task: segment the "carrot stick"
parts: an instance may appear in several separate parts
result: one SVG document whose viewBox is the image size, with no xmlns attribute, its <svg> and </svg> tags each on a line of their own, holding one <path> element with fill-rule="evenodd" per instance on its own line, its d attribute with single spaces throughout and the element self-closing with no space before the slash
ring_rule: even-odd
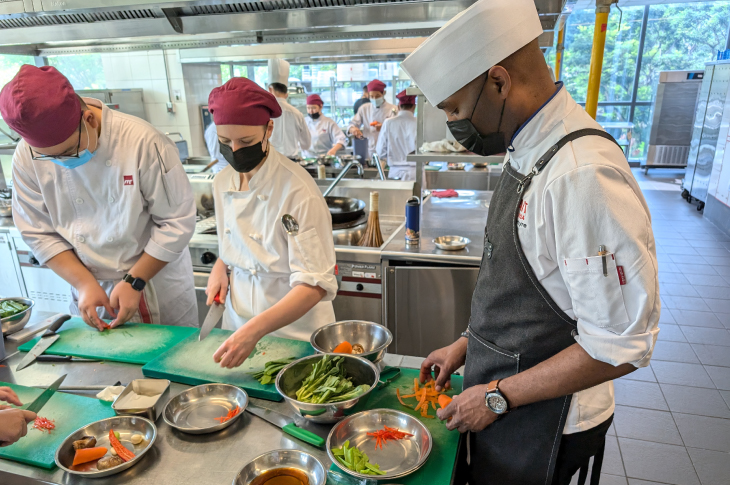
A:
<svg viewBox="0 0 730 485">
<path fill-rule="evenodd" d="M 417 407 L 415 408 L 417 409 L 422 406 L 425 401 L 426 397 L 426 389 L 424 388 L 419 402 Z"/>
<path fill-rule="evenodd" d="M 97 460 L 101 458 L 107 453 L 108 449 L 104 447 L 96 447 L 92 448 L 80 449 L 76 450 L 72 465 L 73 466 Z"/>
<path fill-rule="evenodd" d="M 403 401 L 398 388 L 396 388 L 396 395 L 399 401 L 403 406 L 407 406 L 404 401 Z"/>
<path fill-rule="evenodd" d="M 419 390 L 419 383 L 418 378 L 414 378 L 414 392 L 416 392 L 416 394 Z"/>
</svg>

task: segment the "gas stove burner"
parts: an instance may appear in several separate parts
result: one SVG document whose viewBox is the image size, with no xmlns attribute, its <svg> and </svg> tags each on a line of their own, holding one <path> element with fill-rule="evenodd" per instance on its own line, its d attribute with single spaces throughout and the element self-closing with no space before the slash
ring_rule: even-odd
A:
<svg viewBox="0 0 730 485">
<path fill-rule="evenodd" d="M 333 224 L 333 230 L 349 229 L 366 223 L 368 218 L 367 214 L 364 214 L 360 217 L 352 221 L 337 224 Z"/>
</svg>

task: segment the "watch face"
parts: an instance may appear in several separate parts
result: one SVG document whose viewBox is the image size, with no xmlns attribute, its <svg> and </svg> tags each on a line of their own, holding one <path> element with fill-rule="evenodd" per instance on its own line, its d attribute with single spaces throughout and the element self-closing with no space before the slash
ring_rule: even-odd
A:
<svg viewBox="0 0 730 485">
<path fill-rule="evenodd" d="M 497 414 L 501 414 L 507 411 L 507 403 L 505 399 L 500 395 L 496 393 L 489 393 L 486 398 L 488 408 Z"/>
</svg>

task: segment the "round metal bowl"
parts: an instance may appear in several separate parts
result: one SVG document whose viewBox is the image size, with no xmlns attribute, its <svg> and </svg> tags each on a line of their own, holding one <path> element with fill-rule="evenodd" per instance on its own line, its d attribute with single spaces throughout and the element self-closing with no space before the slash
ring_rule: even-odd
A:
<svg viewBox="0 0 730 485">
<path fill-rule="evenodd" d="M 231 485 L 250 485 L 256 478 L 269 471 L 279 468 L 292 468 L 301 471 L 307 475 L 309 485 L 323 485 L 326 483 L 327 475 L 325 468 L 319 460 L 313 456 L 305 452 L 291 449 L 274 450 L 263 454 L 257 457 L 245 465 L 234 479 Z"/>
<path fill-rule="evenodd" d="M 163 415 L 165 422 L 173 428 L 188 434 L 204 434 L 219 431 L 231 425 L 242 416 L 249 402 L 247 392 L 235 386 L 224 384 L 204 384 L 186 390 L 169 400 L 164 410 Z M 214 419 L 225 415 L 238 406 L 241 411 L 233 418 L 220 423 Z"/>
<path fill-rule="evenodd" d="M 354 414 L 342 420 L 333 427 L 327 438 L 326 447 L 330 460 L 346 473 L 357 478 L 384 480 L 403 477 L 419 469 L 427 460 L 432 448 L 432 436 L 424 424 L 417 418 L 405 413 L 389 409 L 375 409 Z M 349 446 L 357 448 L 368 455 L 370 463 L 377 464 L 386 475 L 377 476 L 360 474 L 347 468 L 338 461 L 331 449 L 340 447 L 349 440 Z M 389 441 L 380 448 L 375 449 L 375 439 L 367 434 L 383 428 L 385 425 L 413 435 L 413 437 L 401 440 Z"/>
<path fill-rule="evenodd" d="M 363 346 L 364 351 L 360 354 L 355 354 L 377 364 L 382 360 L 387 348 L 391 343 L 393 338 L 391 332 L 385 327 L 373 322 L 354 320 L 347 320 L 326 325 L 316 330 L 310 337 L 310 343 L 315 350 L 320 353 L 328 353 L 333 351 L 336 346 L 345 341 Z"/>
<path fill-rule="evenodd" d="M 347 354 L 336 354 L 328 353 L 308 356 L 293 362 L 279 372 L 275 383 L 277 391 L 297 414 L 310 421 L 320 423 L 334 423 L 345 417 L 347 411 L 351 409 L 361 400 L 366 397 L 378 384 L 380 374 L 378 368 L 371 362 L 361 357 Z M 303 381 L 311 371 L 315 363 L 325 355 L 332 357 L 345 357 L 344 366 L 354 385 L 370 385 L 368 391 L 361 396 L 347 401 L 327 404 L 318 404 L 306 403 L 296 400 L 296 391 L 300 388 Z"/>
<path fill-rule="evenodd" d="M 100 478 L 116 474 L 130 468 L 140 461 L 155 443 L 157 435 L 157 429 L 153 422 L 145 418 L 133 416 L 116 416 L 92 423 L 75 431 L 64 440 L 55 453 L 55 464 L 68 474 L 91 478 Z M 119 442 L 135 454 L 135 458 L 113 468 L 98 471 L 93 464 L 88 471 L 76 471 L 71 469 L 75 452 L 73 448 L 73 442 L 85 436 L 92 436 L 96 438 L 97 445 L 112 449 L 108 437 L 110 429 L 120 434 Z M 144 436 L 144 441 L 138 445 L 132 445 L 131 438 L 135 433 Z"/>
<path fill-rule="evenodd" d="M 3 334 L 8 335 L 12 334 L 24 328 L 29 321 L 34 304 L 34 301 L 30 299 L 21 297 L 12 297 L 10 298 L 4 298 L 0 299 L 0 302 L 9 300 L 16 301 L 25 305 L 29 305 L 27 309 L 14 315 L 0 319 L 0 326 Z"/>
<path fill-rule="evenodd" d="M 451 251 L 462 250 L 471 242 L 468 238 L 460 236 L 441 236 L 434 239 L 433 241 L 437 248 L 443 250 Z"/>
</svg>

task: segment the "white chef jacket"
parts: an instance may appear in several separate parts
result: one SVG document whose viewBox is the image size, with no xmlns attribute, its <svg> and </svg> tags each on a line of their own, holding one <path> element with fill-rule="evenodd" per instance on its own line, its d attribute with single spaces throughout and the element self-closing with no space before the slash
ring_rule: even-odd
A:
<svg viewBox="0 0 730 485">
<path fill-rule="evenodd" d="M 291 162 L 275 150 L 271 150 L 264 164 L 249 182 L 249 191 L 239 191 L 240 181 L 238 173 L 228 166 L 216 176 L 213 185 L 219 244 L 219 254 L 223 261 L 232 268 L 230 279 L 230 290 L 223 319 L 223 329 L 238 329 L 252 318 L 276 304 L 296 285 L 305 284 L 322 287 L 328 294 L 300 319 L 272 334 L 276 336 L 308 341 L 313 331 L 322 326 L 335 321 L 332 303 L 338 287 L 334 271 L 336 260 L 329 209 L 315 181 L 304 168 Z M 283 214 L 291 214 L 299 224 L 298 234 L 293 236 L 287 234 L 281 222 Z"/>
<path fill-rule="evenodd" d="M 191 187 L 180 160 L 177 148 L 170 139 L 143 120 L 108 108 L 97 99 L 83 98 L 87 105 L 102 109 L 102 123 L 98 146 L 94 156 L 88 163 L 74 169 L 64 168 L 49 160 L 32 160 L 28 145 L 20 140 L 13 157 L 13 215 L 15 225 L 39 262 L 43 264 L 63 251 L 72 249 L 108 293 L 144 252 L 155 258 L 169 263 L 149 283 L 142 297 L 139 310 L 132 320 L 173 325 L 198 326 L 197 309 L 191 262 L 188 245 L 195 228 L 196 208 Z M 72 313 L 78 314 L 77 293 L 73 291 Z M 110 316 L 99 309 L 103 319 Z"/>
<path fill-rule="evenodd" d="M 397 116 L 385 120 L 381 129 L 377 144 L 377 154 L 381 160 L 386 160 L 390 169 L 389 178 L 398 178 L 402 180 L 416 180 L 416 162 L 407 162 L 407 155 L 416 150 L 417 121 L 413 112 L 406 110 L 399 110 Z"/>
<path fill-rule="evenodd" d="M 612 141 L 594 136 L 585 136 L 561 148 L 539 175 L 534 177 L 524 196 L 524 203 L 518 215 L 518 235 L 525 255 L 537 278 L 555 302 L 569 316 L 577 320 L 578 335 L 574 338 L 593 358 L 617 366 L 628 362 L 639 368 L 648 365 L 659 330 L 660 304 L 656 252 L 648 206 L 621 150 Z M 543 154 L 564 135 L 585 128 L 602 129 L 571 97 L 561 83 L 557 83 L 557 91 L 550 100 L 517 130 L 504 160 L 522 174 L 527 174 Z M 605 421 L 614 411 L 614 384 L 610 381 L 574 394 L 564 430 L 566 434 L 587 430 Z M 599 245 L 605 245 L 608 252 L 608 277 L 604 277 L 601 258 L 597 254 Z"/>
<path fill-rule="evenodd" d="M 229 165 L 225 158 L 223 156 L 220 151 L 220 145 L 216 129 L 216 126 L 212 121 L 204 132 L 204 137 L 207 149 L 211 158 L 219 161 L 209 170 L 213 173 L 218 173 L 224 168 Z"/>
<path fill-rule="evenodd" d="M 304 117 L 311 136 L 311 145 L 303 153 L 305 157 L 315 157 L 326 154 L 335 144 L 342 144 L 343 148 L 347 143 L 347 139 L 338 124 L 332 119 L 321 114 L 317 120 L 312 119 L 311 116 Z"/>
<path fill-rule="evenodd" d="M 281 117 L 273 119 L 274 126 L 270 141 L 272 145 L 278 152 L 286 157 L 291 158 L 299 156 L 302 150 L 307 149 L 311 144 L 311 140 L 310 133 L 304 118 L 304 115 L 294 107 L 284 98 L 275 97 L 282 110 Z"/>
<path fill-rule="evenodd" d="M 368 139 L 368 156 L 371 157 L 373 153 L 376 153 L 376 148 L 379 135 L 380 132 L 369 123 L 376 121 L 382 124 L 387 119 L 396 116 L 397 110 L 396 106 L 386 101 L 378 108 L 372 101 L 368 103 L 361 105 L 357 112 L 350 122 L 350 126 L 361 129 L 364 137 Z"/>
</svg>

